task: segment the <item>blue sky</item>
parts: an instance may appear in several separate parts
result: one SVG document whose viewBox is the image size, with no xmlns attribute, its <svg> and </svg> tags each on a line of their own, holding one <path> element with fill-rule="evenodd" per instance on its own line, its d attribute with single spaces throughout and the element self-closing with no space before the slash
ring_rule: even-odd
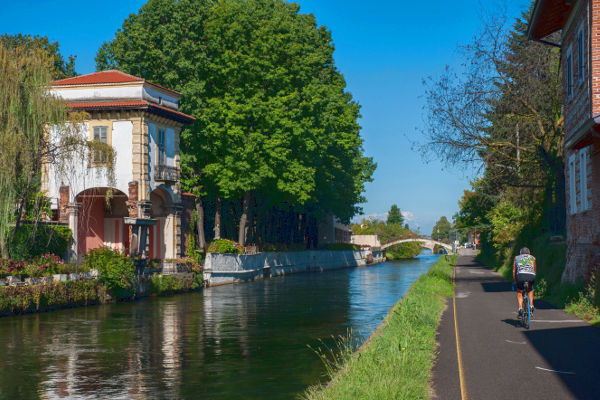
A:
<svg viewBox="0 0 600 400">
<path fill-rule="evenodd" d="M 361 126 L 366 154 L 374 158 L 378 165 L 374 181 L 366 186 L 367 201 L 363 206 L 366 215 L 383 217 L 392 204 L 397 204 L 406 215 L 411 227 L 419 227 L 422 233 L 429 234 L 436 221 L 443 215 L 450 219 L 458 209 L 457 202 L 475 174 L 475 167 L 445 169 L 440 162 L 425 163 L 419 154 L 411 149 L 411 143 L 419 139 L 419 129 L 424 127 L 423 92 L 422 78 L 438 75 L 446 65 L 457 65 L 461 62 L 456 51 L 457 45 L 467 43 L 479 29 L 482 5 L 490 12 L 506 3 L 508 16 L 512 20 L 530 5 L 530 0 L 497 1 L 459 0 L 452 1 L 438 0 L 416 2 L 385 0 L 370 2 L 354 0 L 300 0 L 301 12 L 315 14 L 318 24 L 327 26 L 332 32 L 336 50 L 335 55 L 336 65 L 346 78 L 348 89 L 362 108 Z M 31 0 L 27 2 L 0 0 L 0 33 L 44 35 L 60 43 L 63 55 L 77 55 L 76 69 L 79 74 L 95 72 L 95 53 L 103 41 L 110 40 L 128 15 L 137 12 L 145 0 Z"/>
</svg>

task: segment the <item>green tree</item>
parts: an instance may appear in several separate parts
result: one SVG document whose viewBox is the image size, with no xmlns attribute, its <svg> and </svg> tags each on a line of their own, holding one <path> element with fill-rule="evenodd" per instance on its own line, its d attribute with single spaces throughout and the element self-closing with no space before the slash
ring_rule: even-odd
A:
<svg viewBox="0 0 600 400">
<path fill-rule="evenodd" d="M 61 79 L 76 76 L 75 67 L 75 56 L 70 55 L 67 62 L 60 52 L 60 47 L 58 42 L 52 42 L 46 37 L 18 34 L 14 35 L 5 34 L 0 36 L 0 40 L 6 49 L 19 49 L 22 51 L 34 51 L 39 50 L 49 55 L 45 60 L 46 66 L 50 71 L 52 79 Z"/>
<path fill-rule="evenodd" d="M 345 89 L 345 81 L 334 65 L 331 33 L 324 27 L 318 27 L 314 16 L 299 13 L 299 6 L 279 0 L 225 0 L 217 2 L 182 0 L 152 0 L 126 20 L 113 41 L 103 44 L 96 57 L 98 69 L 117 68 L 173 88 L 182 92 L 182 110 L 197 117 L 195 125 L 182 132 L 182 158 L 185 187 L 201 195 L 210 195 L 215 213 L 215 236 L 220 236 L 222 207 L 227 203 L 238 217 L 238 242 L 245 244 L 249 221 L 261 220 L 252 215 L 276 207 L 295 212 L 294 224 L 308 229 L 316 218 L 332 214 L 347 222 L 359 209 L 358 204 L 364 200 L 361 194 L 375 167 L 371 159 L 363 156 L 362 141 L 359 135 L 359 107 Z M 252 205 L 260 205 L 260 209 L 253 213 Z M 275 213 L 286 218 L 288 211 Z"/>
<path fill-rule="evenodd" d="M 432 233 L 432 239 L 440 241 L 447 243 L 449 242 L 449 236 L 451 225 L 447 218 L 443 215 L 436 223 L 433 228 Z"/>
<path fill-rule="evenodd" d="M 398 224 L 402 225 L 404 221 L 403 217 L 400 210 L 396 204 L 392 205 L 388 214 L 387 221 L 387 225 L 394 224 Z"/>
<path fill-rule="evenodd" d="M 45 206 L 43 196 L 39 195 L 42 168 L 45 163 L 63 164 L 66 160 L 80 157 L 83 149 L 87 148 L 87 138 L 81 136 L 77 128 L 84 115 L 77 113 L 67 115 L 67 103 L 46 94 L 52 78 L 51 61 L 55 58 L 40 46 L 16 45 L 7 49 L 0 40 L 0 122 L 0 165 L 4 166 L 0 170 L 0 247 L 3 259 L 9 256 L 9 244 L 19 231 L 24 216 L 38 221 Z M 56 134 L 56 140 L 50 138 L 49 125 Z M 36 243 L 33 236 L 31 244 Z"/>
<path fill-rule="evenodd" d="M 563 139 L 562 93 L 560 67 L 560 49 L 527 39 L 527 23 L 531 9 L 510 27 L 504 24 L 505 18 L 499 16 L 484 22 L 480 35 L 462 49 L 467 66 L 457 73 L 448 68 L 440 79 L 427 81 L 427 128 L 424 132 L 428 143 L 422 149 L 429 151 L 433 148 L 440 158 L 452 164 L 475 160 L 483 162 L 486 170 L 485 179 L 497 194 L 502 194 L 516 206 L 523 208 L 535 207 L 544 208 L 548 229 L 559 234 L 565 231 L 565 221 Z"/>
</svg>

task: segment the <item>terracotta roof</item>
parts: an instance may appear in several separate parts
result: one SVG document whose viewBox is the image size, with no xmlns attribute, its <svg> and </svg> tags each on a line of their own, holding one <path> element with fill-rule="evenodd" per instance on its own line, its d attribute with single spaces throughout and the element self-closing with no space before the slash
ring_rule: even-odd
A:
<svg viewBox="0 0 600 400">
<path fill-rule="evenodd" d="M 551 0 L 537 0 L 535 4 L 531 19 L 529 23 L 528 32 L 528 36 L 533 39 L 542 39 L 557 31 L 563 29 L 574 6 L 574 2 Z"/>
<path fill-rule="evenodd" d="M 154 104 L 144 100 L 137 100 L 133 101 L 115 101 L 93 102 L 73 102 L 69 104 L 72 109 L 95 110 L 113 110 L 132 109 L 147 110 L 159 115 L 163 115 L 167 117 L 183 123 L 192 123 L 196 118 L 181 112 L 162 106 Z"/>
<path fill-rule="evenodd" d="M 149 84 L 181 96 L 181 93 L 163 86 L 129 74 L 116 70 L 106 70 L 97 72 L 59 80 L 52 82 L 52 86 L 88 85 L 99 84 L 112 84 L 134 82 L 145 82 Z"/>
<path fill-rule="evenodd" d="M 107 70 L 89 74 L 53 81 L 52 86 L 79 85 L 96 84 L 109 83 L 141 82 L 145 81 L 143 79 L 117 70 Z"/>
</svg>

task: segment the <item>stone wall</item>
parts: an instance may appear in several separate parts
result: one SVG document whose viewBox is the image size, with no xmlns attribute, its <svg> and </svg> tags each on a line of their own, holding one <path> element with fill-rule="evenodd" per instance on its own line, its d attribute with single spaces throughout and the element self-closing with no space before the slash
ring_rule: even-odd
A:
<svg viewBox="0 0 600 400">
<path fill-rule="evenodd" d="M 207 254 L 204 270 L 204 281 L 206 285 L 213 286 L 253 280 L 302 272 L 319 272 L 336 269 L 363 266 L 367 265 L 367 256 L 372 253 L 367 250 L 340 250 L 336 251 L 322 250 L 311 250 L 296 252 L 270 252 L 251 255 L 242 255 L 211 253 Z M 382 252 L 372 252 L 374 263 L 383 261 Z"/>
</svg>

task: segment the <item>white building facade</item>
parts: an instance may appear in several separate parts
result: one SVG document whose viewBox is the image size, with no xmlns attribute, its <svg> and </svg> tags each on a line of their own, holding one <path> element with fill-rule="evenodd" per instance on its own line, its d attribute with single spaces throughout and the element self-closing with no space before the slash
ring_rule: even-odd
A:
<svg viewBox="0 0 600 400">
<path fill-rule="evenodd" d="M 181 203 L 179 136 L 183 125 L 194 122 L 194 118 L 178 111 L 180 93 L 118 71 L 110 70 L 52 82 L 51 94 L 69 101 L 72 110 L 86 112 L 89 116 L 77 129 L 84 138 L 111 146 L 115 154 L 111 168 L 102 152 L 87 151 L 79 157 L 61 165 L 47 164 L 42 171 L 42 189 L 51 200 L 54 219 L 68 223 L 73 232 L 74 241 L 70 256 L 79 258 L 94 248 L 109 246 L 116 250 L 152 259 L 173 259 L 181 256 Z M 61 135 L 55 129 L 51 129 L 50 135 Z"/>
</svg>

